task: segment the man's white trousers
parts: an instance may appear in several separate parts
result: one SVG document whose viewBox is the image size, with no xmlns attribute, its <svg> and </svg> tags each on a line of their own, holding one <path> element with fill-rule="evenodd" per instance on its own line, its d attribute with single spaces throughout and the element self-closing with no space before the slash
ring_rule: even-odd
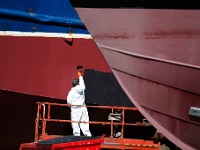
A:
<svg viewBox="0 0 200 150">
<path fill-rule="evenodd" d="M 80 129 L 81 129 L 83 134 L 86 136 L 92 136 L 90 131 L 89 128 L 89 118 L 87 108 L 83 106 L 84 107 L 71 107 L 71 121 L 81 122 L 85 122 L 83 123 L 72 123 L 73 135 L 76 136 L 80 136 Z"/>
</svg>

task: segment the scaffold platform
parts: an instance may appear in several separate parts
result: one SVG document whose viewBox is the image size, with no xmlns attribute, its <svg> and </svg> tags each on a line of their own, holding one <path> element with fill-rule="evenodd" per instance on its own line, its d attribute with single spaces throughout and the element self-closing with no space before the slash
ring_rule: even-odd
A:
<svg viewBox="0 0 200 150">
<path fill-rule="evenodd" d="M 137 111 L 137 108 L 133 107 L 129 107 L 107 106 L 83 106 L 95 109 L 104 109 L 109 110 L 108 117 L 108 121 L 90 121 L 87 123 L 91 124 L 96 125 L 100 124 L 104 126 L 110 126 L 110 134 L 106 136 L 107 135 L 89 137 L 85 136 L 60 135 L 54 134 L 56 135 L 48 134 L 47 129 L 47 124 L 51 122 L 56 123 L 70 123 L 74 121 L 63 119 L 58 119 L 52 118 L 52 111 L 51 107 L 72 107 L 68 104 L 63 104 L 44 102 L 37 102 L 38 105 L 37 110 L 37 116 L 35 120 L 35 135 L 34 142 L 30 143 L 24 143 L 20 145 L 20 150 L 44 150 L 42 149 L 51 150 L 73 150 L 78 149 L 85 150 L 114 149 L 121 149 L 148 150 L 160 150 L 160 142 L 155 143 L 153 140 L 147 140 L 131 138 L 124 138 L 124 130 L 125 126 L 135 126 L 133 127 L 140 126 L 138 127 L 147 126 L 151 126 L 151 124 L 145 121 L 132 123 L 125 122 L 125 111 Z M 120 136 L 116 138 L 114 130 L 116 126 L 120 126 Z M 121 113 L 116 113 L 115 110 L 116 110 Z M 84 123 L 86 122 L 81 122 Z"/>
</svg>

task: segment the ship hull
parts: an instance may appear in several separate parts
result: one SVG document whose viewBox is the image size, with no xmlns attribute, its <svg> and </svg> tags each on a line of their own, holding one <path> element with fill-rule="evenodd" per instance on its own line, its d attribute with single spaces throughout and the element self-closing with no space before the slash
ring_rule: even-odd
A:
<svg viewBox="0 0 200 150">
<path fill-rule="evenodd" d="M 67 43 L 65 38 L 39 37 L 26 37 L 4 36 L 0 36 L 0 56 L 1 54 L 0 66 L 2 69 L 0 76 L 0 89 L 21 93 L 54 98 L 61 99 L 66 99 L 67 90 L 68 92 L 71 87 L 71 83 L 72 79 L 77 77 L 76 72 L 76 66 L 80 64 L 86 67 L 86 69 L 94 69 L 93 64 L 96 64 L 94 70 L 104 72 L 111 72 L 106 62 L 94 43 L 91 39 L 73 39 L 72 46 Z"/>
<path fill-rule="evenodd" d="M 189 116 L 189 111 L 191 107 L 195 107 L 200 108 L 200 83 L 199 79 L 200 73 L 200 63 L 199 59 L 200 53 L 200 36 L 199 32 L 200 18 L 200 14 L 198 10 L 182 10 L 160 9 L 135 9 L 83 8 L 77 8 L 76 10 L 83 21 L 112 70 L 120 84 L 133 103 L 140 111 L 154 126 L 157 130 L 179 147 L 183 149 L 200 149 L 200 145 L 198 139 L 200 132 L 200 121 L 198 117 Z"/>
<path fill-rule="evenodd" d="M 110 81 L 116 85 L 116 81 L 107 63 L 86 29 L 80 20 L 75 11 L 68 1 L 62 0 L 58 3 L 57 1 L 20 1 L 9 0 L 0 2 L 0 69 L 0 95 L 1 103 L 0 107 L 2 115 L 1 122 L 1 149 L 18 149 L 21 143 L 34 141 L 35 122 L 37 107 L 36 102 L 40 101 L 44 101 L 60 103 L 66 103 L 66 98 L 69 91 L 72 86 L 71 80 L 77 77 L 77 65 L 83 65 L 85 69 L 85 75 L 84 77 L 87 89 L 86 94 L 86 102 L 92 104 L 113 105 L 118 103 L 111 100 L 115 98 L 111 94 L 108 96 L 108 93 L 101 94 L 101 87 L 110 84 Z M 52 125 L 53 130 L 57 130 L 53 134 L 59 133 L 62 134 L 71 134 L 63 130 L 66 128 L 65 125 L 60 126 Z M 70 115 L 66 114 L 60 114 L 57 116 L 63 116 Z M 114 90 L 121 88 L 118 84 Z M 113 94 L 120 93 L 118 90 Z M 55 114 L 60 112 L 52 112 Z M 120 89 L 121 93 L 124 91 Z M 108 82 L 107 77 L 110 79 Z"/>
</svg>

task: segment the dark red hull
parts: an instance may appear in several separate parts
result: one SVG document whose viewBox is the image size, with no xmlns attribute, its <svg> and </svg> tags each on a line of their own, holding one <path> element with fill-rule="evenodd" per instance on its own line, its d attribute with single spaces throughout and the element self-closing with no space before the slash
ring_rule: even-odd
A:
<svg viewBox="0 0 200 150">
<path fill-rule="evenodd" d="M 22 93 L 40 96 L 51 97 L 59 99 L 66 99 L 66 95 L 71 87 L 71 80 L 76 77 L 76 65 L 84 65 L 85 69 L 93 69 L 97 71 L 106 72 L 111 72 L 107 64 L 102 55 L 97 48 L 93 40 L 89 39 L 73 39 L 71 45 L 66 42 L 68 40 L 70 41 L 71 39 L 58 38 L 38 37 L 24 37 L 4 36 L 0 36 L 0 57 L 1 55 L 0 64 L 1 71 L 0 78 L 0 89 Z"/>
<path fill-rule="evenodd" d="M 111 74 L 111 70 L 104 59 L 102 55 L 96 46 L 93 40 L 89 39 L 78 39 L 74 38 L 72 43 L 70 43 L 71 39 L 42 37 L 4 36 L 0 36 L 0 66 L 1 70 L 0 77 L 0 97 L 1 103 L 0 108 L 2 113 L 1 122 L 1 142 L 0 147 L 7 150 L 18 149 L 21 143 L 32 142 L 34 138 L 35 121 L 37 108 L 36 102 L 40 101 L 44 101 L 60 103 L 66 103 L 66 97 L 68 92 L 71 87 L 71 80 L 77 77 L 76 70 L 76 66 L 80 64 L 84 65 L 85 69 L 93 69 L 93 72 L 107 73 Z M 53 125 L 53 130 L 57 130 L 53 133 L 68 134 L 63 130 L 64 126 L 60 127 Z M 98 99 L 92 98 L 94 99 L 87 99 L 87 102 L 91 102 L 98 103 Z M 59 114 L 59 116 L 64 116 L 68 114 Z M 95 75 L 91 77 L 95 79 Z M 65 41 L 68 40 L 69 44 Z M 70 125 L 68 129 L 71 129 Z"/>
<path fill-rule="evenodd" d="M 157 129 L 160 132 L 179 147 L 183 149 L 200 149 L 199 137 L 200 133 L 200 119 L 189 115 L 189 111 L 191 107 L 195 107 L 200 108 L 200 33 L 199 27 L 200 23 L 200 12 L 197 10 L 187 10 L 135 9 L 124 9 L 76 8 L 77 12 L 91 34 L 125 92 L 134 104 L 140 111 Z"/>
</svg>

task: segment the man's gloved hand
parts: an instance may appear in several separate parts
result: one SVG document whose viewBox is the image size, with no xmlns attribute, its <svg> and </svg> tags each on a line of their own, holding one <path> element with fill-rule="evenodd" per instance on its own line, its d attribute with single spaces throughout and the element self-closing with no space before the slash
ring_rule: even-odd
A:
<svg viewBox="0 0 200 150">
<path fill-rule="evenodd" d="M 82 76 L 82 75 L 80 71 L 78 71 L 77 74 L 78 77 Z"/>
<path fill-rule="evenodd" d="M 79 77 L 84 75 L 84 70 L 82 65 L 78 65 L 77 68 L 78 71 L 77 76 Z"/>
<path fill-rule="evenodd" d="M 84 75 L 84 71 L 78 71 L 77 74 L 78 78 L 79 77 Z"/>
</svg>

